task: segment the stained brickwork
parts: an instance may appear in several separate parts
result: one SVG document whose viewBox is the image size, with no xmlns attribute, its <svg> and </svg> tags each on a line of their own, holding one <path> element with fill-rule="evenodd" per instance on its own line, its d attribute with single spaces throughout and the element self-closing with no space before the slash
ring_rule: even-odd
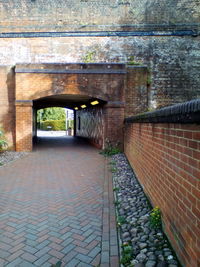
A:
<svg viewBox="0 0 200 267">
<path fill-rule="evenodd" d="M 166 232 L 178 254 L 183 266 L 199 266 L 199 257 L 200 249 L 199 238 L 200 234 L 199 230 L 200 224 L 200 204 L 199 200 L 200 196 L 200 126 L 196 124 L 148 123 L 135 123 L 127 123 L 125 130 L 125 152 L 142 186 L 154 205 L 160 207 L 162 211 L 164 226 Z"/>
<path fill-rule="evenodd" d="M 171 1 L 165 0 L 161 1 L 157 0 L 142 0 L 138 2 L 138 0 L 106 0 L 102 1 L 94 0 L 75 0 L 77 1 L 63 0 L 58 1 L 52 0 L 41 1 L 33 0 L 29 1 L 23 0 L 17 0 L 15 1 L 9 0 L 7 1 L 1 1 L 0 7 L 1 9 L 0 17 L 2 30 L 7 32 L 12 31 L 52 31 L 54 30 L 59 31 L 86 30 L 103 29 L 110 30 L 118 26 L 123 29 L 128 24 L 134 25 L 135 24 L 145 25 L 152 24 L 171 25 L 183 23 L 199 23 L 200 6 L 198 0 L 177 0 Z"/>
<path fill-rule="evenodd" d="M 126 106 L 125 113 L 125 117 L 127 117 L 138 114 L 142 112 L 147 111 L 149 107 L 149 103 L 150 99 L 148 87 L 148 71 L 147 67 L 141 66 L 127 66 L 127 74 L 126 87 L 125 100 Z"/>
<path fill-rule="evenodd" d="M 160 107 L 178 103 L 200 97 L 199 82 L 200 84 L 199 65 L 199 59 L 200 41 L 199 37 L 159 37 L 144 37 L 88 37 L 32 38 L 8 38 L 0 39 L 0 48 L 1 64 L 8 65 L 14 65 L 17 63 L 41 63 L 45 62 L 52 63 L 81 62 L 87 59 L 96 62 L 127 62 L 132 56 L 135 61 L 147 66 L 151 76 L 149 80 L 150 84 L 149 101 L 149 108 Z"/>
</svg>

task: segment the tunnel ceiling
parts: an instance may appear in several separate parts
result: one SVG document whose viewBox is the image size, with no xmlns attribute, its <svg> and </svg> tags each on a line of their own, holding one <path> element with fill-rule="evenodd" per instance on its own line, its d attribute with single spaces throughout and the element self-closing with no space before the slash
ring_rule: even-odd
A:
<svg viewBox="0 0 200 267">
<path fill-rule="evenodd" d="M 77 105 L 78 106 L 85 104 L 89 104 L 91 101 L 98 100 L 100 104 L 104 104 L 106 102 L 101 100 L 95 98 L 95 99 L 91 97 L 82 95 L 54 95 L 56 96 L 51 96 L 38 99 L 33 101 L 33 106 L 38 109 L 43 108 L 55 106 L 74 109 Z"/>
</svg>

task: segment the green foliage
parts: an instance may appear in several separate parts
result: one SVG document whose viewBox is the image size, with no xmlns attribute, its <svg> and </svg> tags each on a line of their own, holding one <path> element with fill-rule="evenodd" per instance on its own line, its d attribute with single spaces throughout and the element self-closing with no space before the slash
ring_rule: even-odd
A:
<svg viewBox="0 0 200 267">
<path fill-rule="evenodd" d="M 115 192 L 119 191 L 121 189 L 118 187 L 114 187 L 113 190 Z"/>
<path fill-rule="evenodd" d="M 117 206 L 121 205 L 120 204 L 120 201 L 114 201 L 114 205 Z"/>
<path fill-rule="evenodd" d="M 84 57 L 82 59 L 83 62 L 86 63 L 94 63 L 95 62 L 94 58 L 96 54 L 96 51 L 88 51 Z"/>
<path fill-rule="evenodd" d="M 109 162 L 109 165 L 114 166 L 116 166 L 116 161 L 112 160 Z"/>
<path fill-rule="evenodd" d="M 43 121 L 56 120 L 64 120 L 66 119 L 66 115 L 65 110 L 64 108 L 57 107 L 53 107 L 51 108 L 47 108 L 38 110 L 37 113 L 37 122 Z"/>
<path fill-rule="evenodd" d="M 42 121 L 40 124 L 40 129 L 43 130 L 48 130 L 46 131 L 50 130 L 48 131 L 52 130 L 53 131 L 66 130 L 66 121 L 64 120 L 45 120 L 47 121 Z"/>
<path fill-rule="evenodd" d="M 8 147 L 8 144 L 5 138 L 3 131 L 0 129 L 0 152 L 4 150 Z"/>
<path fill-rule="evenodd" d="M 113 144 L 108 140 L 107 139 L 106 144 L 105 148 L 99 153 L 101 154 L 108 157 L 116 154 L 121 153 L 121 151 L 119 147 L 119 143 Z"/>
<path fill-rule="evenodd" d="M 149 217 L 151 227 L 154 228 L 160 228 L 162 223 L 161 218 L 161 212 L 159 208 L 159 207 L 156 206 L 153 210 L 152 208 L 152 210 Z"/>
<path fill-rule="evenodd" d="M 118 216 L 117 221 L 117 225 L 120 226 L 126 223 L 127 222 L 124 216 Z"/>
<path fill-rule="evenodd" d="M 117 168 L 113 167 L 109 170 L 113 173 L 116 173 L 117 172 Z"/>
<path fill-rule="evenodd" d="M 133 259 L 133 254 L 132 247 L 128 244 L 123 244 L 122 247 L 122 256 L 120 261 L 122 265 L 123 264 L 125 266 L 132 266 L 131 263 L 132 257 Z"/>
<path fill-rule="evenodd" d="M 129 62 L 128 60 L 127 65 L 142 65 L 142 63 L 134 60 L 134 56 L 130 56 L 129 58 Z"/>
</svg>

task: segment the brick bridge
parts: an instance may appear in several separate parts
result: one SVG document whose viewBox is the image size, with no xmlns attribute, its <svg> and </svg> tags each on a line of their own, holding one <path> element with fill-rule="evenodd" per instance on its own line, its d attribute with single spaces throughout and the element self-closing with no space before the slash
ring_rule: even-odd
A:
<svg viewBox="0 0 200 267">
<path fill-rule="evenodd" d="M 15 67 L 15 84 L 16 128 L 16 151 L 32 151 L 33 136 L 36 136 L 36 118 L 37 110 L 46 107 L 57 106 L 69 108 L 73 109 L 75 113 L 75 136 L 80 136 L 89 138 L 92 143 L 101 148 L 105 146 L 106 140 L 123 143 L 123 124 L 125 116 L 133 115 L 134 105 L 138 107 L 146 105 L 147 87 L 147 82 L 146 75 L 147 71 L 145 67 L 128 67 L 124 64 L 115 64 L 111 63 L 105 64 L 81 64 L 20 64 Z M 91 102 L 96 100 L 100 103 L 94 106 L 91 105 Z M 81 108 L 82 104 L 87 107 Z M 140 105 L 137 104 L 140 100 Z"/>
</svg>

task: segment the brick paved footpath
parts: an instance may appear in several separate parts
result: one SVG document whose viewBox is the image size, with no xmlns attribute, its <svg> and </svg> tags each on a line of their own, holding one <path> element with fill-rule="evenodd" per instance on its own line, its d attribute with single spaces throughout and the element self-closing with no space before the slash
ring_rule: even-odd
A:
<svg viewBox="0 0 200 267">
<path fill-rule="evenodd" d="M 71 267 L 74 266 L 109 266 L 118 267 L 118 251 L 116 229 L 115 214 L 113 204 L 112 182 L 105 163 L 105 158 L 99 154 L 99 150 L 86 144 L 82 141 L 75 141 L 72 137 L 57 139 L 53 138 L 41 139 L 34 152 L 27 156 L 0 168 L 0 266 L 18 266 L 22 267 L 37 266 L 50 266 L 61 260 L 63 266 Z"/>
</svg>

